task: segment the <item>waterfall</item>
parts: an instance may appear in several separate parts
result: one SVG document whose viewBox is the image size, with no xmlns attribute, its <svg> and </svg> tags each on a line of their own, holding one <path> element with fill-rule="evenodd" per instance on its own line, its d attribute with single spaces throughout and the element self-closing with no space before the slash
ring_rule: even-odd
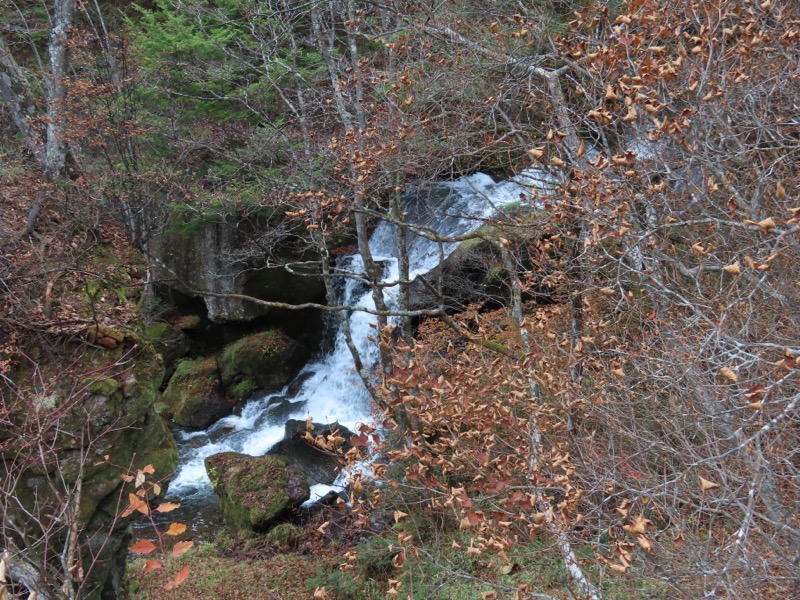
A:
<svg viewBox="0 0 800 600">
<path fill-rule="evenodd" d="M 325 356 L 308 364 L 283 391 L 248 402 L 240 414 L 224 418 L 205 431 L 179 434 L 180 467 L 170 485 L 171 495 L 186 496 L 208 490 L 209 483 L 204 466 L 204 458 L 217 452 L 232 451 L 256 456 L 262 455 L 283 438 L 285 422 L 289 419 L 306 419 L 310 414 L 316 422 L 338 422 L 354 431 L 359 423 L 371 420 L 370 398 L 354 368 L 352 356 L 339 330 L 333 349 Z M 501 207 L 518 201 L 541 208 L 531 194 L 535 189 L 544 193 L 553 189 L 555 179 L 543 171 L 526 171 L 513 180 L 496 183 L 488 175 L 477 174 L 451 182 L 433 183 L 423 189 L 405 193 L 402 199 L 408 212 L 407 221 L 418 226 L 431 228 L 444 237 L 462 235 L 479 227 Z M 394 226 L 382 221 L 371 235 L 370 246 L 374 259 L 384 264 L 384 283 L 396 282 L 399 278 Z M 374 339 L 376 317 L 362 311 L 354 311 L 348 317 L 352 337 L 366 366 L 378 364 L 378 349 Z M 440 263 L 440 244 L 409 232 L 407 236 L 411 278 L 428 272 Z M 350 277 L 345 283 L 341 294 L 343 304 L 375 309 L 371 291 L 363 284 Z M 354 273 L 363 272 L 363 263 L 359 255 L 340 259 L 339 268 Z M 387 306 L 395 306 L 399 286 L 387 286 L 385 290 Z M 446 257 L 456 248 L 457 242 L 442 243 L 442 251 Z"/>
</svg>

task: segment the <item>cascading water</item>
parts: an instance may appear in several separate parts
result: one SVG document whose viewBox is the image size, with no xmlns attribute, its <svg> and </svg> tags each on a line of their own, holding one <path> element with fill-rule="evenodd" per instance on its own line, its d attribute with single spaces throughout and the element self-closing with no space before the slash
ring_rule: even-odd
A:
<svg viewBox="0 0 800 600">
<path fill-rule="evenodd" d="M 316 422 L 338 422 L 354 431 L 359 422 L 369 421 L 371 408 L 368 394 L 354 369 L 353 360 L 342 333 L 338 330 L 332 351 L 322 358 L 307 365 L 285 390 L 248 403 L 239 415 L 224 418 L 205 431 L 179 434 L 180 468 L 170 485 L 170 495 L 185 498 L 208 494 L 209 483 L 204 466 L 204 458 L 217 452 L 232 451 L 256 456 L 262 455 L 283 438 L 285 422 L 290 419 L 306 419 L 310 414 Z M 410 214 L 407 220 L 411 223 L 434 230 L 441 236 L 463 235 L 477 228 L 500 207 L 523 200 L 530 203 L 532 189 L 551 190 L 555 182 L 553 177 L 541 171 L 529 171 L 512 181 L 496 183 L 488 175 L 478 174 L 452 182 L 431 184 L 426 190 L 407 194 L 404 199 Z M 438 266 L 441 255 L 447 256 L 456 248 L 457 242 L 438 243 L 408 232 L 407 237 L 411 279 Z M 375 260 L 384 264 L 384 283 L 396 282 L 399 278 L 394 226 L 382 221 L 371 237 L 370 248 Z M 352 337 L 365 365 L 378 364 L 378 348 L 374 341 L 376 317 L 362 311 L 354 311 L 348 317 Z M 370 289 L 351 277 L 346 281 L 342 295 L 343 304 L 371 309 L 375 307 Z M 357 274 L 363 270 L 363 263 L 357 254 L 343 259 L 338 268 Z M 398 290 L 396 285 L 385 288 L 387 306 L 394 306 Z M 331 489 L 326 486 L 317 486 L 311 489 L 321 495 Z"/>
</svg>

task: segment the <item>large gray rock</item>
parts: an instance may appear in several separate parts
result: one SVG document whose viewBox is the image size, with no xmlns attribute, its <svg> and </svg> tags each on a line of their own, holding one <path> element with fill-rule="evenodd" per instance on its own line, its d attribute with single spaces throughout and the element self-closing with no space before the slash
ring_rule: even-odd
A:
<svg viewBox="0 0 800 600">
<path fill-rule="evenodd" d="M 311 496 L 306 476 L 292 465 L 285 456 L 273 455 L 256 457 L 230 452 L 214 454 L 205 459 L 205 467 L 212 484 L 212 488 L 219 498 L 221 511 L 226 522 L 233 528 L 263 532 L 287 516 Z"/>
<path fill-rule="evenodd" d="M 233 215 L 201 215 L 194 212 L 174 215 L 163 233 L 150 239 L 148 245 L 156 275 L 171 288 L 188 296 L 202 299 L 206 306 L 210 320 L 219 323 L 250 320 L 269 313 L 271 309 L 230 296 L 232 294 L 247 294 L 264 300 L 294 303 L 324 300 L 324 285 L 321 278 L 303 275 L 301 266 L 290 271 L 278 265 L 315 259 L 312 253 L 296 247 L 289 235 L 270 234 L 268 228 L 269 218 L 256 219 Z M 215 295 L 202 295 L 204 291 Z"/>
<path fill-rule="evenodd" d="M 310 482 L 329 485 L 334 482 L 339 473 L 341 465 L 337 457 L 325 452 L 306 441 L 307 425 L 306 421 L 291 419 L 286 422 L 284 439 L 269 450 L 269 454 L 285 455 L 292 464 L 305 474 Z M 327 424 L 313 423 L 313 429 L 310 433 L 314 437 L 321 436 L 329 436 L 334 433 L 341 437 L 345 440 L 339 448 L 344 452 L 351 448 L 350 439 L 353 434 L 349 429 L 336 423 Z"/>
</svg>

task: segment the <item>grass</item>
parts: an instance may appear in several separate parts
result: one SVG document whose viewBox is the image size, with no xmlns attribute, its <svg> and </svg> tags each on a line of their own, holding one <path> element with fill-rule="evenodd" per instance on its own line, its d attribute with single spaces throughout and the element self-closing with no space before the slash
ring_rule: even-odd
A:
<svg viewBox="0 0 800 600">
<path fill-rule="evenodd" d="M 300 598 L 311 598 L 314 593 L 306 588 L 304 583 L 310 574 L 334 570 L 338 563 L 335 557 L 324 553 L 304 555 L 297 553 L 279 554 L 263 560 L 243 559 L 238 556 L 228 557 L 221 555 L 213 544 L 203 544 L 177 559 L 169 559 L 167 568 L 143 574 L 145 559 L 136 559 L 129 564 L 127 572 L 127 596 L 139 600 L 222 600 L 237 599 L 286 600 Z M 172 576 L 185 566 L 189 566 L 189 577 L 173 590 L 165 590 L 164 586 Z"/>
</svg>

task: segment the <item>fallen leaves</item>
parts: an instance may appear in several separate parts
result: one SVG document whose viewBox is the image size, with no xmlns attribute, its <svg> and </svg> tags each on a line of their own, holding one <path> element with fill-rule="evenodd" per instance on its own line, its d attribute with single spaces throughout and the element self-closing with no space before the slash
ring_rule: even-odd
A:
<svg viewBox="0 0 800 600">
<path fill-rule="evenodd" d="M 739 275 L 741 272 L 740 263 L 737 261 L 724 267 L 723 266 L 723 271 L 729 274 L 734 275 Z"/>
<path fill-rule="evenodd" d="M 187 527 L 185 524 L 179 523 L 171 523 L 170 526 L 166 532 L 165 531 L 166 535 L 175 536 L 181 535 L 186 531 Z"/>
<path fill-rule="evenodd" d="M 145 574 L 163 568 L 163 565 L 159 562 L 155 560 L 147 560 L 144 565 L 143 572 Z"/>
<path fill-rule="evenodd" d="M 164 502 L 156 508 L 156 512 L 165 513 L 175 510 L 181 506 L 177 503 L 168 502 Z"/>
<path fill-rule="evenodd" d="M 132 553 L 145 555 L 152 553 L 157 547 L 154 543 L 148 540 L 141 540 L 129 548 Z"/>
<path fill-rule="evenodd" d="M 701 484 L 703 494 L 704 493 L 712 489 L 718 488 L 720 485 L 701 476 L 698 476 Z"/>
<path fill-rule="evenodd" d="M 177 574 L 164 585 L 164 590 L 171 590 L 173 589 L 182 583 L 188 578 L 189 572 L 189 566 L 185 566 L 179 570 Z"/>
<path fill-rule="evenodd" d="M 738 382 L 738 377 L 733 370 L 726 366 L 720 369 L 719 374 L 726 379 L 734 383 Z"/>
<path fill-rule="evenodd" d="M 190 541 L 182 541 L 176 543 L 172 550 L 171 555 L 172 557 L 176 558 L 181 556 L 190 550 L 194 546 L 194 542 Z"/>
</svg>

